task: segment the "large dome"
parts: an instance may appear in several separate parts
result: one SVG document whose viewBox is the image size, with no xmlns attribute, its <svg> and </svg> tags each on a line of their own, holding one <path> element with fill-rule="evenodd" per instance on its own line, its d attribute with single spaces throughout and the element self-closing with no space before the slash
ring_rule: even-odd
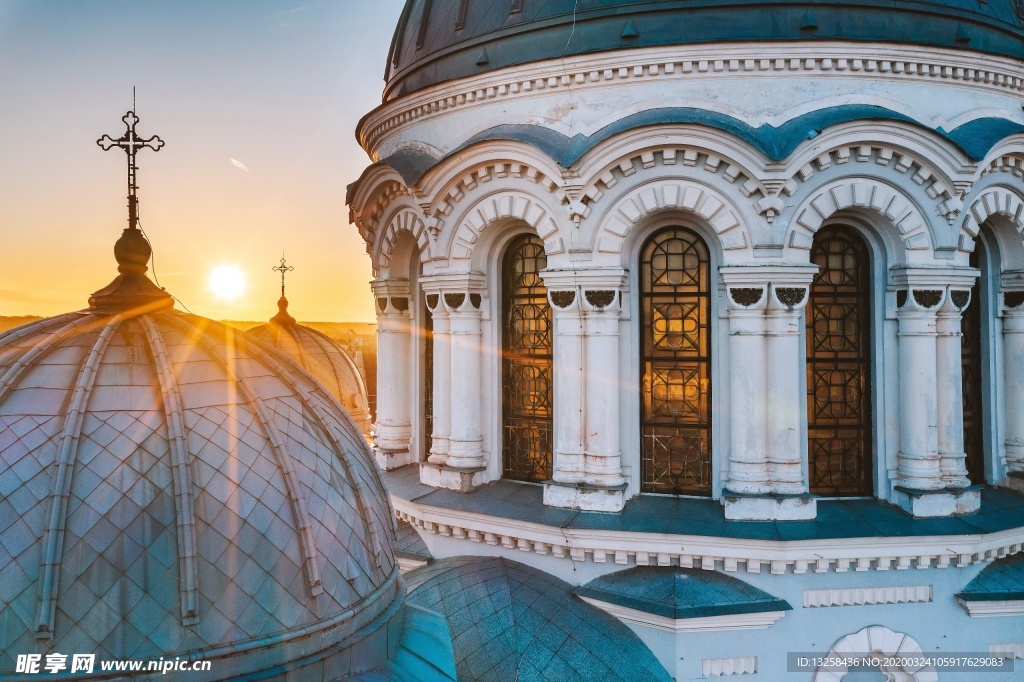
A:
<svg viewBox="0 0 1024 682">
<path fill-rule="evenodd" d="M 213 660 L 214 678 L 248 674 L 330 652 L 330 647 L 386 621 L 403 600 L 391 544 L 394 539 L 391 507 L 365 442 L 336 402 L 294 362 L 244 333 L 207 319 L 173 310 L 170 298 L 143 275 L 149 250 L 137 230 L 128 229 L 115 250 L 122 275 L 90 299 L 90 309 L 36 322 L 0 336 L 0 575 L 0 669 L 14 669 L 14 652 L 95 652 L 98 659 L 203 658 Z"/>
<path fill-rule="evenodd" d="M 369 435 L 371 422 L 367 393 L 364 382 L 355 363 L 339 344 L 325 334 L 308 326 L 299 324 L 287 311 L 288 301 L 283 295 L 278 303 L 279 311 L 269 322 L 249 329 L 248 333 L 296 361 L 325 387 L 345 408 L 363 434 Z"/>
<path fill-rule="evenodd" d="M 385 99 L 390 99 L 434 84 L 508 66 L 564 56 L 625 48 L 720 41 L 837 40 L 893 42 L 975 50 L 1018 58 L 1024 56 L 1024 7 L 1013 0 L 857 0 L 846 2 L 767 0 L 503 0 L 498 2 L 407 0 L 396 31 L 387 67 Z"/>
</svg>

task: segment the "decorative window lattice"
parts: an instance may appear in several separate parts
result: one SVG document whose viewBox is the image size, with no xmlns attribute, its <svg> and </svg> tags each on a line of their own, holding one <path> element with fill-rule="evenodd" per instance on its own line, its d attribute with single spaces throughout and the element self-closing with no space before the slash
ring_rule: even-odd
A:
<svg viewBox="0 0 1024 682">
<path fill-rule="evenodd" d="M 528 235 L 517 239 L 510 245 L 503 261 L 503 462 L 504 476 L 511 479 L 537 482 L 551 479 L 552 474 L 552 317 L 545 286 L 539 274 L 547 265 L 543 242 L 536 236 Z"/>
<path fill-rule="evenodd" d="M 811 261 L 820 268 L 811 286 L 807 315 L 807 359 L 808 425 L 811 493 L 828 496 L 855 496 L 872 494 L 872 429 L 870 377 L 870 260 L 866 243 L 850 227 L 830 226 L 819 231 L 815 237 L 811 252 Z"/>
<path fill-rule="evenodd" d="M 656 233 L 643 247 L 640 264 L 642 324 L 641 331 L 641 485 L 644 492 L 707 496 L 711 494 L 710 339 L 710 261 L 706 245 L 695 233 L 679 226 Z"/>
</svg>

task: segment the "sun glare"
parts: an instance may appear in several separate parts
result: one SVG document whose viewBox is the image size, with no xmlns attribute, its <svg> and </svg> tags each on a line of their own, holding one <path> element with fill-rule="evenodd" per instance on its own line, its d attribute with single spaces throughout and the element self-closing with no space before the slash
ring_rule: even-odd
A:
<svg viewBox="0 0 1024 682">
<path fill-rule="evenodd" d="M 239 298 L 246 290 L 246 281 L 244 273 L 235 265 L 220 265 L 213 269 L 209 278 L 209 287 L 211 291 L 217 298 L 227 301 L 233 301 Z"/>
</svg>

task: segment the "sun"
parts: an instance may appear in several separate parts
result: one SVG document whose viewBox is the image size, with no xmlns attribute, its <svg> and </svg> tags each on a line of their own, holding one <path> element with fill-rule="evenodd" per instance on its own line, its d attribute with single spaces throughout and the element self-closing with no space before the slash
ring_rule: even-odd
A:
<svg viewBox="0 0 1024 682">
<path fill-rule="evenodd" d="M 211 291 L 217 298 L 227 301 L 235 301 L 245 292 L 247 285 L 245 276 L 241 269 L 233 265 L 221 265 L 214 268 L 209 277 L 209 287 Z"/>
</svg>

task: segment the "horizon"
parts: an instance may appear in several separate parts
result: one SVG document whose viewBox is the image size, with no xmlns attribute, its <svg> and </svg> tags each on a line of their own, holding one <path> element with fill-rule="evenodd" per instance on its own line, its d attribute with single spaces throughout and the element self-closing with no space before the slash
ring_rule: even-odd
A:
<svg viewBox="0 0 1024 682">
<path fill-rule="evenodd" d="M 371 161 L 353 137 L 357 120 L 380 103 L 386 56 L 402 0 L 333 2 L 233 1 L 211 4 L 190 0 L 173 4 L 114 0 L 85 4 L 65 0 L 0 2 L 0 79 L 8 101 L 0 120 L 9 133 L 0 143 L 0 202 L 7 264 L 0 276 L 0 316 L 49 316 L 83 308 L 88 296 L 117 276 L 112 247 L 127 223 L 125 156 L 116 149 L 104 153 L 95 142 L 104 135 L 120 138 L 135 86 L 139 136 L 159 136 L 166 144 L 158 153 L 143 149 L 138 156 L 139 216 L 155 252 L 148 275 L 180 300 L 178 307 L 214 319 L 266 320 L 275 313 L 281 278 L 272 269 L 284 255 L 295 270 L 288 275 L 287 291 L 293 316 L 329 323 L 367 323 L 374 320 L 370 261 L 358 231 L 349 224 L 344 190 Z M 234 267 L 244 278 L 244 292 L 234 301 L 216 296 L 207 283 L 215 267 Z"/>
</svg>

